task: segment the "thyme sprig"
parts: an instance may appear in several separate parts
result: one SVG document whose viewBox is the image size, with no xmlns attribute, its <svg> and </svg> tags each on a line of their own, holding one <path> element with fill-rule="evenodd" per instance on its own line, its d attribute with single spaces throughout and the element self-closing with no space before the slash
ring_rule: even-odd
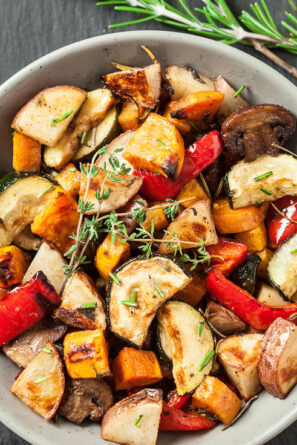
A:
<svg viewBox="0 0 297 445">
<path fill-rule="evenodd" d="M 246 45 L 250 45 L 297 78 L 297 69 L 287 63 L 271 51 L 271 49 L 280 48 L 290 53 L 297 54 L 297 20 L 295 14 L 297 8 L 293 0 L 288 1 L 293 13 L 285 11 L 286 20 L 281 20 L 282 32 L 275 22 L 265 0 L 250 4 L 250 11 L 243 10 L 237 19 L 231 10 L 226 0 L 201 0 L 202 5 L 192 10 L 186 0 L 176 0 L 176 6 L 164 0 L 105 0 L 97 2 L 97 6 L 114 6 L 115 11 L 121 11 L 140 14 L 139 18 L 125 22 L 110 25 L 109 28 L 113 28 L 132 25 L 152 20 L 186 31 L 196 34 L 217 39 L 225 44 L 232 45 L 239 42 Z"/>
</svg>

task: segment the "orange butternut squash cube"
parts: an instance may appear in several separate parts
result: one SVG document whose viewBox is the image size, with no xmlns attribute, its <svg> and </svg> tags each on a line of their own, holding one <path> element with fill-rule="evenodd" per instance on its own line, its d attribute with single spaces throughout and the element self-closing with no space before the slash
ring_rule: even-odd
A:
<svg viewBox="0 0 297 445">
<path fill-rule="evenodd" d="M 266 248 L 259 252 L 257 252 L 257 254 L 261 259 L 261 261 L 258 266 L 257 271 L 257 275 L 262 279 L 266 279 L 268 278 L 267 269 L 268 262 L 273 254 L 273 251 L 267 248 Z"/>
<path fill-rule="evenodd" d="M 254 229 L 239 233 L 235 234 L 235 239 L 245 244 L 246 245 L 249 252 L 256 252 L 261 251 L 266 248 L 267 244 L 267 231 L 264 222 L 262 222 L 255 228 Z"/>
<path fill-rule="evenodd" d="M 75 165 L 71 163 L 64 167 L 64 169 L 56 176 L 56 180 L 63 190 L 69 193 L 74 196 L 78 194 L 80 189 L 81 175 L 80 171 L 74 166 Z"/>
<path fill-rule="evenodd" d="M 173 123 L 167 119 L 155 113 L 151 113 L 146 120 L 130 140 L 126 149 L 122 155 L 135 169 L 145 169 L 153 171 L 171 179 L 175 179 L 180 172 L 184 161 L 185 152 L 183 138 Z"/>
<path fill-rule="evenodd" d="M 180 132 L 183 136 L 184 135 L 190 132 L 191 132 L 192 128 L 190 123 L 189 120 L 185 119 L 176 119 L 171 117 L 169 107 L 170 107 L 170 103 L 168 103 L 165 108 L 163 115 L 165 117 L 176 126 L 176 127 Z"/>
<path fill-rule="evenodd" d="M 116 390 L 128 390 L 140 386 L 145 386 L 159 382 L 162 378 L 162 374 L 160 366 L 155 353 L 151 351 L 139 350 L 132 348 L 124 347 L 113 361 L 112 368 L 114 374 Z"/>
<path fill-rule="evenodd" d="M 175 294 L 175 298 L 183 301 L 195 307 L 198 305 L 206 293 L 207 289 L 206 288 L 206 277 L 202 274 L 194 270 L 195 271 L 191 271 L 193 278 L 184 288 Z M 189 268 L 191 266 L 186 266 Z"/>
<path fill-rule="evenodd" d="M 32 232 L 52 243 L 63 252 L 65 252 L 73 245 L 74 241 L 69 237 L 76 231 L 79 218 L 79 214 L 77 204 L 73 197 L 61 188 L 57 186 L 52 197 L 47 203 L 39 214 L 35 218 L 31 226 Z"/>
<path fill-rule="evenodd" d="M 16 171 L 21 172 L 39 172 L 41 165 L 41 144 L 35 140 L 16 131 L 14 132 L 13 139 L 13 167 Z"/>
<path fill-rule="evenodd" d="M 199 125 L 210 123 L 212 122 L 224 98 L 224 94 L 220 92 L 216 91 L 199 91 L 201 92 L 192 93 L 177 101 L 171 102 L 169 109 L 171 117 L 179 119 L 188 119 L 193 121 Z"/>
<path fill-rule="evenodd" d="M 67 370 L 71 378 L 76 379 L 84 379 L 102 377 L 110 375 L 110 371 L 108 357 L 108 349 L 103 330 L 101 328 L 96 330 L 90 330 L 74 332 L 67 334 L 64 340 L 64 357 Z"/>
<path fill-rule="evenodd" d="M 208 199 L 208 197 L 206 193 L 202 187 L 195 178 L 188 183 L 187 184 L 186 183 L 180 191 L 177 197 L 177 200 L 181 201 L 186 199 L 189 199 L 189 200 L 181 203 L 183 207 L 189 207 L 193 205 L 198 199 Z M 191 201 L 189 198 L 190 198 L 193 197 Z"/>
<path fill-rule="evenodd" d="M 153 221 L 154 229 L 158 231 L 164 229 L 169 225 L 169 221 L 162 207 L 160 206 L 164 206 L 165 209 L 165 207 L 164 202 L 160 201 L 155 201 L 157 202 L 150 202 L 150 207 L 160 207 L 151 210 L 147 210 L 146 213 L 146 218 L 143 222 L 142 224 L 145 230 L 149 231 L 150 232 L 152 227 L 152 223 Z"/>
<path fill-rule="evenodd" d="M 201 409 L 205 409 L 209 412 L 215 415 L 225 424 L 229 424 L 235 417 L 238 413 L 241 407 L 241 401 L 231 389 L 216 377 L 210 376 L 206 376 L 199 387 L 195 391 L 192 398 L 192 403 L 195 408 Z"/>
<path fill-rule="evenodd" d="M 140 106 L 138 107 L 136 103 L 132 102 L 124 101 L 122 104 L 122 108 L 120 113 L 118 119 L 119 124 L 123 132 L 125 132 L 129 130 L 136 130 L 140 127 L 141 123 L 140 119 L 142 111 L 144 110 L 144 108 Z"/>
<path fill-rule="evenodd" d="M 123 244 L 121 242 L 122 238 L 116 236 L 114 244 L 112 241 L 112 235 L 113 234 L 109 233 L 104 240 L 102 244 L 98 247 L 95 258 L 95 265 L 100 275 L 106 280 L 110 279 L 109 273 L 113 271 L 119 265 L 130 258 L 130 246 L 127 242 Z"/>
<path fill-rule="evenodd" d="M 0 248 L 0 287 L 3 288 L 9 288 L 9 287 L 22 282 L 24 276 L 28 266 L 25 254 L 17 247 L 13 245 L 9 246 Z"/>
</svg>

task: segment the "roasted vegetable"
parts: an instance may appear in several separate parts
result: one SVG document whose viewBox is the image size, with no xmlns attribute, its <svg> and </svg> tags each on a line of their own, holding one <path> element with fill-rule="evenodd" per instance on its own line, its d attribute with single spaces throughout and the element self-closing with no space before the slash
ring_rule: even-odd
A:
<svg viewBox="0 0 297 445">
<path fill-rule="evenodd" d="M 188 409 L 188 410 L 183 409 L 183 410 L 170 406 L 167 403 L 163 402 L 163 409 L 161 417 L 160 425 L 159 427 L 160 431 L 198 431 L 204 429 L 213 427 L 216 423 L 216 421 L 204 415 Z"/>
<path fill-rule="evenodd" d="M 74 196 L 75 196 L 79 193 L 81 178 L 82 175 L 80 171 L 76 169 L 75 165 L 71 163 L 67 165 L 66 165 L 62 171 L 57 175 L 55 179 L 63 190 L 69 193 Z"/>
<path fill-rule="evenodd" d="M 221 123 L 232 113 L 236 110 L 248 106 L 248 104 L 238 93 L 236 96 L 236 92 L 231 86 L 224 78 L 223 76 L 219 75 L 215 81 L 214 86 L 215 90 L 220 92 L 224 94 L 224 98 L 217 113 L 218 120 Z"/>
<path fill-rule="evenodd" d="M 120 113 L 118 119 L 119 124 L 123 132 L 130 130 L 137 130 L 140 126 L 142 122 L 141 121 L 142 113 L 145 109 L 143 107 L 139 106 L 134 102 L 127 101 L 123 101 L 122 106 L 121 112 Z"/>
<path fill-rule="evenodd" d="M 195 122 L 196 124 L 201 126 L 212 122 L 218 109 L 223 101 L 224 96 L 221 92 L 213 91 L 200 91 L 202 92 L 192 93 L 177 101 L 170 103 L 169 108 L 170 114 L 172 118 L 183 119 L 188 119 Z"/>
<path fill-rule="evenodd" d="M 19 233 L 16 237 L 13 238 L 13 243 L 19 247 L 24 250 L 33 251 L 31 250 L 37 251 L 40 247 L 42 243 L 42 242 L 41 238 L 32 233 L 30 225 L 29 225 L 25 227 L 23 231 Z"/>
<path fill-rule="evenodd" d="M 198 182 L 197 179 L 194 179 L 189 182 L 183 186 L 183 187 L 180 191 L 177 197 L 177 200 L 182 201 L 182 206 L 186 208 L 191 206 L 199 199 L 207 199 L 208 197 L 207 193 L 205 191 Z M 192 201 L 188 198 L 190 198 L 193 197 Z M 183 201 L 183 200 L 187 200 L 188 201 Z"/>
<path fill-rule="evenodd" d="M 241 401 L 235 393 L 230 388 L 217 378 L 212 376 L 206 376 L 199 387 L 195 391 L 192 398 L 192 403 L 195 408 L 203 409 L 213 414 L 221 420 L 225 424 L 230 424 L 238 413 L 241 407 Z"/>
<path fill-rule="evenodd" d="M 247 252 L 247 247 L 243 244 L 227 238 L 219 237 L 218 239 L 218 243 L 213 245 L 207 246 L 206 249 L 211 256 L 211 260 L 209 265 L 203 265 L 203 270 L 206 272 L 212 269 L 218 271 L 224 275 L 228 275 L 234 271 L 246 258 Z"/>
<path fill-rule="evenodd" d="M 297 224 L 293 221 L 297 220 L 297 196 L 286 196 L 277 200 L 273 203 L 274 207 L 270 206 L 267 216 L 267 226 L 270 242 L 277 246 L 278 246 L 284 241 L 291 235 L 297 231 Z M 280 215 L 279 210 L 281 213 Z"/>
<path fill-rule="evenodd" d="M 273 254 L 272 250 L 266 248 L 262 251 L 256 253 L 260 257 L 261 261 L 258 266 L 257 271 L 257 275 L 262 279 L 268 279 L 267 270 L 267 266 L 270 259 Z"/>
<path fill-rule="evenodd" d="M 192 206 L 186 209 L 168 226 L 167 230 L 170 234 L 166 233 L 163 238 L 163 242 L 159 248 L 159 253 L 168 253 L 172 252 L 172 247 L 167 243 L 174 242 L 174 237 L 177 236 L 181 243 L 181 247 L 184 249 L 188 249 L 195 246 L 195 243 L 202 243 L 206 245 L 212 244 L 216 244 L 218 240 L 211 213 L 210 202 L 208 199 L 196 201 Z M 186 240 L 187 244 L 184 243 Z"/>
<path fill-rule="evenodd" d="M 67 334 L 64 340 L 64 357 L 67 370 L 71 378 L 76 379 L 85 379 L 109 376 L 110 372 L 108 358 L 108 349 L 102 328 L 95 330 L 74 332 Z"/>
<path fill-rule="evenodd" d="M 106 322 L 104 308 L 104 301 L 97 291 L 95 285 L 86 273 L 78 271 L 69 278 L 63 291 L 61 304 L 55 312 L 55 316 L 60 319 L 65 323 L 71 326 L 82 329 L 100 329 L 105 330 L 106 326 Z"/>
<path fill-rule="evenodd" d="M 180 132 L 183 136 L 184 135 L 188 133 L 191 132 L 192 128 L 189 120 L 187 119 L 176 119 L 171 117 L 170 112 L 170 107 L 171 103 L 169 102 L 166 106 L 164 111 L 163 116 L 176 126 L 176 127 Z"/>
<path fill-rule="evenodd" d="M 116 403 L 105 415 L 102 422 L 101 431 L 101 437 L 106 440 L 121 444 L 134 445 L 156 445 L 162 407 L 162 391 L 155 389 L 144 389 L 135 394 Z"/>
<path fill-rule="evenodd" d="M 106 171 L 114 173 L 113 168 L 109 161 L 110 157 L 118 160 L 118 165 L 124 164 L 126 168 L 130 168 L 129 174 L 133 174 L 133 166 L 126 161 L 123 157 L 124 152 L 128 146 L 130 139 L 135 135 L 135 131 L 129 131 L 121 134 L 109 143 L 104 154 L 100 157 L 96 163 L 97 166 L 103 168 L 105 165 Z"/>
<path fill-rule="evenodd" d="M 55 289 L 58 294 L 62 288 L 62 284 L 65 276 L 63 267 L 66 263 L 66 262 L 62 254 L 51 244 L 45 241 L 43 242 L 30 265 L 25 274 L 23 279 L 23 283 L 30 280 L 38 271 L 42 271 L 46 276 L 49 281 Z"/>
<path fill-rule="evenodd" d="M 128 234 L 130 234 L 134 231 L 138 224 L 139 223 L 137 218 L 133 218 L 134 214 L 139 210 L 141 209 L 145 210 L 148 206 L 148 204 L 146 200 L 142 198 L 139 194 L 136 194 L 128 203 L 119 209 L 118 208 L 118 213 L 127 213 L 127 215 L 118 218 L 125 224 L 127 231 Z"/>
<path fill-rule="evenodd" d="M 31 280 L 24 284 L 7 293 L 4 298 L 0 300 L 0 346 L 19 335 L 25 330 L 30 328 L 43 318 L 45 314 L 54 308 L 59 302 L 60 298 L 45 276 L 42 272 L 38 272 Z"/>
<path fill-rule="evenodd" d="M 156 255 L 148 259 L 145 257 L 139 257 L 135 258 L 121 266 L 114 274 L 114 279 L 110 279 L 107 290 L 107 315 L 111 331 L 115 334 L 125 339 L 139 347 L 142 346 L 147 334 L 150 325 L 160 305 L 170 298 L 191 281 L 191 276 L 189 271 L 182 265 L 176 261 L 161 255 Z M 136 300 L 131 302 L 132 294 L 133 294 Z"/>
<path fill-rule="evenodd" d="M 215 226 L 221 234 L 238 233 L 254 229 L 264 220 L 264 216 L 260 208 L 253 206 L 244 207 L 239 209 L 232 209 L 229 204 L 227 199 L 221 198 L 214 202 L 213 207 L 213 217 L 215 222 Z"/>
<path fill-rule="evenodd" d="M 54 416 L 58 408 L 64 392 L 65 384 L 65 380 L 63 372 L 63 366 L 58 353 L 54 345 L 49 341 L 45 346 L 48 352 L 41 351 L 18 377 L 11 388 L 11 392 L 15 395 L 34 411 L 48 421 Z"/>
<path fill-rule="evenodd" d="M 245 263 L 240 264 L 236 270 L 233 275 L 233 281 L 240 287 L 252 295 L 254 295 L 255 288 L 256 282 L 257 269 L 259 264 L 261 260 L 257 254 L 249 254 L 244 262 Z"/>
<path fill-rule="evenodd" d="M 257 298 L 259 302 L 273 306 L 277 306 L 286 305 L 287 303 L 276 289 L 263 282 L 261 284 L 257 294 Z"/>
<path fill-rule="evenodd" d="M 246 331 L 247 327 L 246 323 L 230 310 L 212 300 L 207 303 L 205 314 L 206 319 L 221 333 L 225 335 L 230 335 L 236 332 L 241 332 Z"/>
<path fill-rule="evenodd" d="M 43 144 L 53 147 L 61 138 L 65 132 L 69 124 L 72 120 L 86 98 L 87 93 L 81 89 L 73 86 L 64 85 L 45 89 L 40 92 L 22 107 L 15 117 L 11 125 L 13 129 L 17 130 L 20 133 L 30 137 Z"/>
<path fill-rule="evenodd" d="M 171 301 L 166 303 L 159 309 L 157 317 L 158 321 L 158 337 L 159 347 L 168 359 L 172 361 L 173 367 L 173 373 L 178 395 L 182 396 L 193 391 L 202 381 L 205 375 L 209 374 L 212 367 L 214 352 L 214 342 L 212 334 L 205 320 L 201 314 L 191 306 L 181 301 Z"/>
<path fill-rule="evenodd" d="M 78 207 L 76 202 L 71 195 L 63 191 L 64 190 L 57 186 L 52 197 L 43 208 L 36 216 L 31 226 L 32 232 L 52 243 L 64 253 L 73 245 L 74 240 L 69 237 L 76 232 L 79 216 Z"/>
<path fill-rule="evenodd" d="M 198 305 L 206 293 L 206 279 L 204 275 L 196 271 L 192 271 L 193 279 L 181 290 L 175 295 L 175 298 L 183 301 L 195 307 Z M 192 266 L 188 266 L 189 269 Z"/>
<path fill-rule="evenodd" d="M 235 239 L 241 242 L 247 246 L 248 251 L 252 253 L 255 252 L 261 251 L 265 249 L 267 245 L 267 231 L 264 222 L 260 224 L 254 229 L 244 232 L 235 234 Z"/>
<path fill-rule="evenodd" d="M 24 254 L 18 247 L 12 245 L 10 246 L 0 248 L 0 287 L 4 288 L 8 288 L 23 281 L 23 278 L 28 266 L 26 258 Z"/>
<path fill-rule="evenodd" d="M 278 144 L 282 145 L 286 139 L 294 133 L 296 126 L 296 118 L 286 109 L 278 105 L 264 104 L 259 104 L 234 111 L 223 123 L 221 131 L 224 143 L 225 167 L 229 167 L 244 157 L 245 161 L 249 163 L 265 152 L 271 156 L 277 156 L 279 149 L 272 144 Z"/>
<path fill-rule="evenodd" d="M 234 165 L 225 177 L 225 187 L 230 201 L 230 205 L 235 209 L 255 204 L 262 201 L 273 201 L 286 195 L 293 195 L 297 194 L 297 176 L 296 172 L 297 166 L 297 160 L 286 154 L 280 154 L 275 158 L 265 154 L 253 161 L 248 163 L 243 160 Z"/>
<path fill-rule="evenodd" d="M 20 133 L 16 131 L 13 136 L 13 167 L 16 171 L 21 172 L 39 172 L 41 165 L 41 144 L 35 140 Z"/>
<path fill-rule="evenodd" d="M 135 132 L 122 156 L 136 169 L 146 169 L 162 175 L 171 179 L 176 179 L 181 171 L 184 161 L 185 152 L 183 139 L 176 127 L 167 119 L 155 113 L 151 113 L 141 127 Z"/>
<path fill-rule="evenodd" d="M 130 70 L 116 72 L 103 76 L 103 80 L 110 89 L 115 93 L 120 96 L 131 98 L 139 105 L 149 108 L 154 108 L 158 102 L 161 89 L 161 66 L 157 62 L 156 64 L 150 65 L 143 68 L 133 68 Z"/>
<path fill-rule="evenodd" d="M 259 363 L 259 374 L 261 383 L 268 392 L 274 396 L 282 399 L 286 397 L 287 395 L 297 382 L 297 362 L 296 351 L 297 329 L 295 323 L 279 318 L 274 321 L 266 332 L 263 340 L 262 345 Z"/>
<path fill-rule="evenodd" d="M 160 201 L 153 201 L 155 202 L 150 202 L 150 207 L 157 207 L 157 208 L 150 210 L 146 211 L 145 214 L 145 219 L 142 223 L 143 228 L 151 233 L 152 225 L 153 224 L 154 229 L 157 231 L 164 229 L 166 229 L 169 224 L 169 221 L 164 211 L 166 204 L 164 206 L 164 202 Z"/>
<path fill-rule="evenodd" d="M 243 398 L 247 400 L 256 394 L 261 390 L 261 386 L 258 374 L 258 370 L 259 356 L 261 348 L 261 343 L 263 339 L 263 334 L 245 334 L 241 336 L 231 336 L 221 341 L 218 346 L 217 353 L 218 358 L 231 382 L 233 383 Z"/>
<path fill-rule="evenodd" d="M 122 238 L 118 236 L 113 239 L 112 233 L 108 233 L 108 234 L 102 243 L 98 248 L 96 252 L 95 265 L 97 269 L 99 274 L 107 281 L 110 277 L 110 273 L 114 270 L 122 263 L 130 258 L 130 246 L 128 242 L 121 244 Z"/>
<path fill-rule="evenodd" d="M 116 390 L 129 390 L 129 389 L 141 386 L 148 386 L 158 382 L 162 379 L 161 369 L 156 356 L 154 352 L 134 349 L 125 347 L 125 348 L 121 350 L 117 356 L 113 361 L 112 368 L 114 376 Z"/>
<path fill-rule="evenodd" d="M 179 66 L 171 65 L 165 69 L 165 74 L 166 78 L 169 83 L 172 90 L 172 100 L 178 100 L 192 93 L 203 91 L 207 91 L 214 90 L 214 85 L 213 81 L 206 76 L 198 72 L 189 65 Z"/>
</svg>

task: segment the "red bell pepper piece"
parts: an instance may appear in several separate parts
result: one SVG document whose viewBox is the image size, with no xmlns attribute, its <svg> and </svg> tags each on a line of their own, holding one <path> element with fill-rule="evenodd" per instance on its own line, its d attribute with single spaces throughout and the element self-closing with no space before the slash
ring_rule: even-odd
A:
<svg viewBox="0 0 297 445">
<path fill-rule="evenodd" d="M 286 196 L 275 201 L 274 205 L 280 210 L 289 218 L 296 221 L 296 223 L 292 222 L 288 219 L 282 216 L 271 206 L 270 207 L 267 217 L 267 221 L 268 233 L 271 240 L 273 244 L 278 245 L 285 240 L 291 235 L 297 231 L 297 197 Z"/>
<path fill-rule="evenodd" d="M 189 400 L 191 396 L 190 394 L 182 397 L 177 394 L 177 390 L 173 390 L 168 393 L 167 398 L 166 405 L 170 407 L 178 409 L 185 405 L 185 403 Z"/>
<path fill-rule="evenodd" d="M 183 411 L 169 406 L 163 401 L 163 410 L 161 415 L 161 419 L 159 427 L 160 431 L 195 431 L 207 428 L 213 427 L 216 423 L 215 421 L 207 417 L 201 415 L 195 412 Z"/>
<path fill-rule="evenodd" d="M 227 238 L 219 237 L 217 245 L 206 246 L 206 249 L 212 257 L 209 265 L 204 264 L 203 269 L 206 273 L 210 270 L 215 270 L 221 273 L 226 276 L 233 272 L 239 264 L 240 264 L 246 259 L 247 253 L 247 246 L 244 244 Z"/>
<path fill-rule="evenodd" d="M 133 174 L 143 177 L 143 183 L 140 192 L 147 198 L 151 200 L 162 200 L 174 198 L 183 186 L 195 178 L 207 167 L 215 161 L 222 151 L 223 145 L 219 132 L 217 130 L 213 130 L 195 142 L 186 150 L 184 162 L 182 169 L 179 176 L 175 182 L 161 175 L 156 174 L 148 170 L 135 170 Z"/>
<path fill-rule="evenodd" d="M 282 306 L 271 306 L 260 302 L 247 292 L 229 280 L 219 272 L 213 270 L 209 272 L 206 284 L 209 294 L 216 300 L 232 311 L 255 329 L 260 330 L 267 330 L 273 321 L 279 317 L 286 319 L 297 312 L 297 304 L 293 303 Z"/>
<path fill-rule="evenodd" d="M 59 296 L 53 287 L 48 281 L 43 272 L 38 272 L 31 280 L 24 284 L 17 287 L 6 295 L 0 302 L 0 346 L 17 336 L 34 325 L 43 318 L 47 312 L 57 306 L 60 300 Z"/>
</svg>

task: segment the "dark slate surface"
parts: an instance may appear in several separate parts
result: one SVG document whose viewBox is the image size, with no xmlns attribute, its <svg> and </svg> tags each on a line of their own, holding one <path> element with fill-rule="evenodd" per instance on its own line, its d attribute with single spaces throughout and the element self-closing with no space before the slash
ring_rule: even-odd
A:
<svg viewBox="0 0 297 445">
<path fill-rule="evenodd" d="M 96 8 L 94 0 L 0 0 L 0 52 L 1 56 L 0 69 L 0 84 L 17 71 L 39 57 L 62 46 L 90 37 L 111 32 L 107 28 L 108 24 L 125 21 L 129 18 L 126 14 L 116 13 L 111 9 Z M 273 440 L 269 441 L 266 445 L 297 445 L 297 422 Z M 28 444 L 4 426 L 0 424 L 0 445 L 25 445 Z M 287 0 L 270 0 L 268 3 L 278 24 L 287 5 Z M 130 29 L 167 29 L 166 27 L 158 23 L 149 22 L 128 28 Z M 233 10 L 239 12 L 243 7 L 247 8 L 251 1 L 245 0 L 228 0 Z M 290 63 L 296 66 L 297 57 L 281 52 L 282 57 Z M 246 51 L 273 65 L 253 49 L 244 47 Z M 297 85 L 297 79 L 294 79 L 282 70 L 278 70 Z"/>
</svg>

